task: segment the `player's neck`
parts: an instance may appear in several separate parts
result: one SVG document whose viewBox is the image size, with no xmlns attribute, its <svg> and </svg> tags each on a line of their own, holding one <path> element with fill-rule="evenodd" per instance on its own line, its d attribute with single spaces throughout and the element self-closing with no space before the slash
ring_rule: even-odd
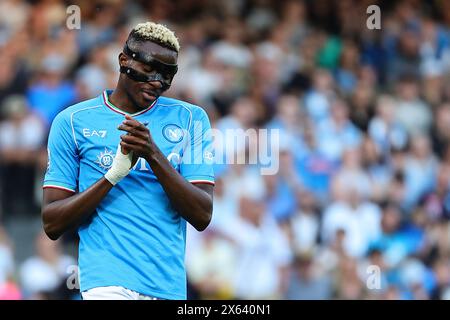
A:
<svg viewBox="0 0 450 320">
<path fill-rule="evenodd" d="M 125 91 L 120 88 L 120 86 L 117 86 L 115 90 L 109 95 L 108 100 L 118 109 L 130 114 L 133 114 L 140 111 L 140 110 L 133 102 L 128 96 Z"/>
</svg>

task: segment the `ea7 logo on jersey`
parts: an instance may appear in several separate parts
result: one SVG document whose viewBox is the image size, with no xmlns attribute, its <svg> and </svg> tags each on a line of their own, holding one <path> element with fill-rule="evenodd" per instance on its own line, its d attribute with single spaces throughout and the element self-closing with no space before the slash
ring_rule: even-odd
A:
<svg viewBox="0 0 450 320">
<path fill-rule="evenodd" d="M 83 136 L 86 137 L 91 137 L 96 136 L 101 138 L 105 138 L 107 131 L 105 130 L 91 130 L 87 128 L 84 128 L 83 131 Z"/>
</svg>

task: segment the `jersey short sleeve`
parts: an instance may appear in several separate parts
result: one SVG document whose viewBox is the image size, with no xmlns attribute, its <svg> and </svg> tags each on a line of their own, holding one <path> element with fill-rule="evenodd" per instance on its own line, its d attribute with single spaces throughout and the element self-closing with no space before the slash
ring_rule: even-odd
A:
<svg viewBox="0 0 450 320">
<path fill-rule="evenodd" d="M 51 126 L 48 142 L 48 165 L 44 180 L 43 188 L 55 188 L 75 192 L 77 189 L 78 183 L 79 161 L 76 142 L 72 128 L 69 114 L 63 111 L 55 118 Z"/>
<path fill-rule="evenodd" d="M 213 149 L 213 145 L 211 127 L 208 117 L 205 111 L 200 108 L 196 108 L 193 112 L 193 116 L 185 148 L 180 167 L 180 173 L 185 179 L 192 183 L 205 183 L 214 185 L 213 158 L 214 153 Z"/>
</svg>

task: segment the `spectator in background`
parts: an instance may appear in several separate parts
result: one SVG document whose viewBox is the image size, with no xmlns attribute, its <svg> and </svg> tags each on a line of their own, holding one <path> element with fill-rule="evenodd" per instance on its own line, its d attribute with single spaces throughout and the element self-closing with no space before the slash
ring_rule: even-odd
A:
<svg viewBox="0 0 450 320">
<path fill-rule="evenodd" d="M 5 230 L 0 223 L 0 300 L 17 300 L 21 299 L 21 295 L 20 290 L 18 286 L 14 280 L 14 271 L 15 263 L 14 261 L 12 244 Z"/>
<path fill-rule="evenodd" d="M 419 259 L 413 257 L 409 257 L 401 262 L 398 271 L 398 276 L 396 284 L 400 288 L 400 292 L 404 299 L 419 300 L 426 300 L 430 298 L 430 293 L 434 286 L 434 280 L 430 269 Z"/>
<path fill-rule="evenodd" d="M 281 134 L 282 144 L 290 147 L 290 149 L 295 159 L 298 159 L 303 156 L 304 148 L 302 135 L 304 130 L 305 123 L 298 97 L 294 95 L 283 95 L 279 97 L 274 118 L 266 125 L 270 129 L 279 129 Z"/>
<path fill-rule="evenodd" d="M 14 0 L 5 0 L 0 3 L 0 17 L 1 25 L 0 27 L 3 33 L 4 32 L 9 36 L 22 29 L 25 25 L 27 21 L 30 11 L 30 7 L 28 3 L 22 1 Z"/>
<path fill-rule="evenodd" d="M 448 299 L 449 298 L 448 294 L 450 289 L 450 265 L 448 259 L 440 258 L 432 265 L 435 277 L 435 281 L 436 283 L 434 288 L 431 294 L 431 299 L 436 300 Z"/>
<path fill-rule="evenodd" d="M 219 61 L 225 65 L 244 69 L 250 66 L 253 58 L 251 53 L 248 48 L 243 44 L 245 29 L 239 20 L 230 18 L 230 19 L 224 22 L 223 29 L 223 38 L 212 46 L 212 54 L 217 61 Z"/>
<path fill-rule="evenodd" d="M 358 128 L 353 125 L 349 119 L 349 113 L 347 101 L 340 99 L 335 99 L 331 106 L 331 114 L 330 118 L 318 123 L 316 136 L 320 150 L 332 161 L 339 161 L 343 153 L 345 148 L 357 148 L 362 141 L 362 137 Z"/>
<path fill-rule="evenodd" d="M 409 74 L 404 74 L 399 80 L 397 87 L 397 97 L 395 117 L 396 119 L 405 129 L 409 135 L 422 134 L 427 133 L 431 126 L 432 114 L 430 109 L 419 97 L 419 93 L 418 78 Z"/>
<path fill-rule="evenodd" d="M 407 197 L 404 173 L 400 170 L 395 170 L 393 173 L 392 178 L 389 183 L 387 190 L 386 197 L 384 200 L 388 202 L 392 202 L 399 206 L 402 210 L 402 211 L 406 216 L 406 212 L 408 212 L 407 205 Z"/>
<path fill-rule="evenodd" d="M 295 165 L 294 157 L 291 151 L 291 148 L 287 148 L 287 146 L 281 146 L 279 154 L 274 157 L 278 157 L 278 159 L 272 159 L 272 161 L 279 161 L 279 167 L 278 172 L 274 175 L 264 175 L 263 177 L 266 188 L 266 201 L 268 212 L 279 222 L 289 218 L 295 210 L 295 194 L 302 186 L 301 178 L 300 177 L 296 170 Z"/>
<path fill-rule="evenodd" d="M 281 298 L 286 286 L 286 281 L 287 269 L 291 260 L 291 254 L 289 250 L 289 244 L 284 234 L 272 217 L 268 214 L 260 196 L 247 194 L 243 193 L 239 201 L 239 214 L 234 221 L 229 223 L 226 227 L 226 233 L 230 238 L 234 240 L 237 246 L 237 259 L 238 263 L 233 284 L 235 297 L 241 299 L 270 299 Z"/>
<path fill-rule="evenodd" d="M 311 192 L 298 190 L 296 196 L 298 208 L 294 214 L 290 218 L 288 222 L 287 231 L 291 245 L 292 251 L 299 254 L 311 254 L 315 250 L 318 243 L 320 232 L 320 222 L 319 207 L 314 196 Z"/>
<path fill-rule="evenodd" d="M 388 267 L 385 262 L 382 252 L 378 249 L 373 247 L 369 251 L 365 259 L 358 261 L 358 274 L 361 281 L 365 283 L 368 288 L 366 298 L 369 299 L 374 299 L 376 300 L 383 299 L 383 295 L 386 295 L 388 291 L 388 284 L 389 286 L 388 277 L 389 271 Z"/>
<path fill-rule="evenodd" d="M 388 83 L 391 85 L 397 81 L 401 81 L 400 79 L 404 74 L 408 74 L 417 79 L 420 75 L 420 68 L 419 68 L 421 60 L 419 48 L 420 44 L 418 31 L 413 22 L 408 25 L 405 25 L 398 35 L 393 41 L 391 53 L 392 55 L 388 61 L 387 68 L 388 72 L 387 73 Z"/>
<path fill-rule="evenodd" d="M 270 78 L 265 77 L 265 80 L 269 82 L 267 88 L 270 93 L 270 84 L 272 87 L 286 84 L 288 80 L 292 77 L 294 71 L 299 64 L 299 58 L 291 49 L 291 43 L 289 39 L 293 32 L 287 24 L 284 28 L 281 26 L 270 31 L 270 35 L 267 40 L 263 42 L 256 47 L 256 57 L 272 64 L 276 67 L 272 77 Z"/>
<path fill-rule="evenodd" d="M 425 17 L 421 23 L 420 42 L 421 68 L 424 74 L 431 67 L 437 70 L 440 70 L 440 73 L 444 73 L 448 71 L 450 67 L 450 41 L 446 33 L 445 29 L 437 25 L 438 24 L 429 17 Z"/>
<path fill-rule="evenodd" d="M 317 144 L 314 125 L 310 122 L 306 122 L 303 128 L 304 152 L 296 162 L 296 168 L 299 174 L 303 187 L 314 193 L 314 196 L 321 202 L 327 201 L 329 197 L 329 187 L 332 175 L 336 169 L 336 163 L 329 159 L 327 155 L 321 150 L 319 148 Z"/>
<path fill-rule="evenodd" d="M 289 44 L 293 47 L 295 47 L 301 43 L 304 39 L 310 30 L 310 27 L 307 21 L 307 3 L 303 0 L 298 1 L 296 0 L 288 0 L 283 3 L 280 21 L 281 25 L 281 29 L 285 29 L 289 36 L 287 40 Z"/>
<path fill-rule="evenodd" d="M 109 87 L 107 84 L 107 78 L 109 75 L 108 61 L 105 46 L 98 47 L 94 48 L 89 56 L 88 62 L 76 72 L 76 82 L 78 97 L 79 101 L 86 100 L 101 94 L 105 87 Z"/>
<path fill-rule="evenodd" d="M 64 79 L 67 65 L 64 57 L 56 53 L 54 54 L 50 54 L 44 58 L 41 64 L 41 75 L 36 83 L 31 85 L 27 93 L 28 101 L 31 109 L 41 116 L 47 127 L 49 127 L 56 115 L 66 107 L 77 100 L 77 94 L 74 85 L 69 81 Z"/>
<path fill-rule="evenodd" d="M 395 113 L 396 103 L 393 97 L 386 95 L 380 95 L 377 100 L 376 107 L 376 114 L 370 121 L 368 131 L 369 135 L 374 141 L 384 156 L 386 156 L 391 152 L 391 148 L 401 149 L 405 147 L 408 140 L 408 134 L 400 123 L 395 117 Z"/>
<path fill-rule="evenodd" d="M 290 300 L 326 300 L 332 298 L 332 286 L 331 277 L 326 274 L 319 274 L 314 267 L 314 258 L 307 255 L 297 255 L 294 260 L 290 271 L 288 285 L 286 294 L 284 298 Z"/>
<path fill-rule="evenodd" d="M 399 207 L 392 203 L 385 203 L 382 208 L 381 231 L 378 237 L 374 238 L 370 245 L 371 248 L 380 252 L 382 256 L 385 265 L 389 268 L 394 268 L 406 257 L 417 249 L 417 248 L 410 246 L 411 241 L 409 241 L 408 236 L 402 229 L 402 215 Z"/>
<path fill-rule="evenodd" d="M 233 195 L 232 191 L 227 186 L 227 180 L 224 176 L 220 176 L 216 175 L 213 205 L 213 212 L 212 219 L 210 225 L 210 229 L 216 229 L 220 230 L 221 227 L 225 225 L 232 219 L 237 215 L 237 199 Z"/>
<path fill-rule="evenodd" d="M 258 0 L 254 2 L 255 6 L 251 8 L 249 13 L 246 19 L 246 24 L 252 32 L 263 32 L 271 29 L 275 25 L 277 21 L 277 17 L 273 11 L 270 5 L 270 1 L 266 0 Z"/>
<path fill-rule="evenodd" d="M 369 123 L 374 114 L 374 108 L 373 104 L 374 96 L 374 89 L 372 85 L 361 82 L 356 86 L 350 100 L 350 118 L 353 124 L 361 131 L 365 133 L 368 131 Z"/>
<path fill-rule="evenodd" d="M 201 235 L 199 241 L 195 241 L 195 246 L 189 245 L 190 250 L 187 256 L 187 273 L 191 284 L 199 294 L 199 298 L 204 299 L 232 299 L 234 294 L 232 285 L 235 279 L 236 274 L 237 256 L 237 244 L 231 239 L 222 236 L 214 231 L 209 231 Z M 188 232 L 196 232 L 191 226 Z"/>
<path fill-rule="evenodd" d="M 7 96 L 14 94 L 22 94 L 26 90 L 27 82 L 27 78 L 28 74 L 25 65 L 21 63 L 20 59 L 16 56 L 14 50 L 9 51 L 5 50 L 0 50 L 0 59 L 2 62 L 0 65 L 0 105 Z M 17 44 L 10 44 L 13 46 L 17 47 Z"/>
<path fill-rule="evenodd" d="M 389 184 L 392 179 L 392 172 L 386 160 L 383 156 L 380 150 L 372 139 L 366 135 L 361 146 L 360 152 L 361 156 L 361 162 L 363 170 L 367 173 L 371 186 L 372 190 L 370 194 L 371 199 L 376 202 L 380 202 L 387 197 L 388 188 Z"/>
<path fill-rule="evenodd" d="M 277 101 L 281 93 L 281 86 L 282 78 L 281 70 L 284 63 L 282 63 L 273 57 L 267 57 L 260 54 L 256 54 L 252 66 L 250 77 L 251 82 L 249 83 L 248 94 L 253 101 L 254 99 L 257 116 L 257 125 L 265 124 L 273 115 L 274 110 L 276 107 Z"/>
<path fill-rule="evenodd" d="M 23 293 L 25 298 L 30 299 L 55 299 L 64 298 L 60 294 L 60 287 L 64 287 L 68 290 L 66 283 L 70 275 L 68 267 L 76 264 L 76 261 L 71 257 L 63 254 L 60 241 L 51 241 L 42 230 L 37 236 L 35 242 L 36 255 L 28 258 L 20 267 L 20 280 Z"/>
<path fill-rule="evenodd" d="M 334 187 L 334 201 L 324 210 L 321 232 L 321 236 L 325 244 L 328 244 L 337 241 L 338 232 L 343 231 L 344 234 L 343 247 L 345 254 L 351 257 L 359 258 L 364 256 L 369 248 L 370 243 L 379 236 L 381 229 L 381 212 L 377 206 L 366 199 L 367 195 L 363 181 L 353 179 L 352 181 L 344 180 L 335 180 Z"/>
<path fill-rule="evenodd" d="M 179 90 L 183 90 L 196 101 L 199 105 L 211 105 L 213 96 L 215 96 L 223 85 L 224 80 L 221 72 L 224 67 L 216 59 L 209 49 L 201 58 L 200 64 L 191 67 L 191 69 L 187 71 L 182 80 L 176 82 L 176 88 Z"/>
<path fill-rule="evenodd" d="M 404 168 L 406 192 L 406 203 L 407 207 L 411 208 L 416 205 L 422 196 L 431 189 L 436 180 L 435 181 L 437 170 L 437 161 L 432 152 L 430 138 L 425 135 L 420 135 L 412 138 L 410 151 L 405 161 Z"/>
<path fill-rule="evenodd" d="M 335 96 L 333 79 L 331 75 L 328 70 L 322 69 L 318 69 L 314 71 L 313 78 L 313 83 L 312 87 L 305 96 L 304 101 L 306 111 L 311 120 L 315 123 L 318 123 L 323 120 L 327 120 L 329 118 L 331 106 L 331 101 Z"/>
<path fill-rule="evenodd" d="M 441 159 L 445 157 L 445 153 L 448 146 L 450 146 L 450 103 L 447 102 L 442 104 L 436 108 L 435 113 L 435 122 L 431 130 L 431 136 L 433 144 L 433 150 Z"/>
<path fill-rule="evenodd" d="M 347 39 L 343 44 L 343 46 L 340 58 L 340 63 L 335 75 L 337 85 L 341 93 L 346 96 L 352 94 L 357 84 L 357 76 L 359 65 L 359 51 L 357 45 L 353 42 Z"/>
<path fill-rule="evenodd" d="M 85 4 L 87 15 L 91 15 L 90 19 L 86 19 L 78 34 L 77 41 L 81 54 L 84 55 L 90 51 L 97 43 L 106 43 L 113 40 L 115 36 L 115 29 L 113 25 L 115 20 L 120 16 L 121 4 L 124 1 L 117 1 L 115 5 L 109 5 L 100 1 L 89 4 Z"/>
<path fill-rule="evenodd" d="M 450 220 L 450 167 L 446 165 L 441 165 L 439 168 L 434 186 L 434 188 L 424 195 L 420 202 L 424 209 L 426 214 L 429 221 Z"/>
<path fill-rule="evenodd" d="M 437 65 L 430 64 L 424 69 L 422 79 L 422 96 L 425 103 L 434 109 L 441 103 L 444 101 L 445 83 L 445 74 L 443 70 Z"/>
<path fill-rule="evenodd" d="M 230 114 L 222 118 L 216 123 L 215 128 L 219 130 L 221 134 L 220 137 L 216 135 L 214 141 L 214 147 L 216 154 L 216 163 L 225 165 L 231 161 L 227 159 L 236 159 L 246 153 L 248 145 L 247 139 L 245 139 L 245 131 L 252 128 L 256 122 L 256 114 L 254 101 L 247 97 L 240 97 L 232 105 Z"/>
<path fill-rule="evenodd" d="M 336 271 L 335 296 L 338 300 L 347 300 L 364 299 L 366 294 L 364 283 L 360 280 L 358 272 L 358 267 L 357 260 L 351 257 L 343 256 L 339 262 L 338 268 Z"/>
<path fill-rule="evenodd" d="M 19 213 L 32 213 L 35 209 L 32 201 L 33 197 L 35 172 L 35 161 L 39 151 L 43 146 L 45 139 L 46 130 L 44 125 L 40 119 L 28 109 L 27 102 L 24 96 L 14 95 L 8 97 L 4 102 L 2 106 L 4 121 L 0 123 L 0 163 L 2 175 L 1 183 L 3 210 L 7 215 L 13 215 Z"/>
<path fill-rule="evenodd" d="M 347 149 L 343 152 L 342 159 L 342 163 L 340 168 L 333 177 L 333 190 L 338 197 L 341 190 L 344 192 L 349 189 L 358 190 L 358 194 L 362 197 L 363 200 L 372 199 L 374 190 L 373 181 L 370 179 L 369 172 L 365 170 L 362 165 L 362 161 L 361 148 L 355 148 L 353 149 Z"/>
<path fill-rule="evenodd" d="M 421 249 L 420 255 L 424 261 L 425 261 L 430 265 L 437 260 L 441 258 L 447 258 L 450 250 L 450 226 L 448 222 L 444 220 L 431 222 L 426 220 L 426 216 L 423 215 L 419 218 L 422 218 L 423 229 L 427 231 L 424 235 L 424 245 Z"/>
</svg>

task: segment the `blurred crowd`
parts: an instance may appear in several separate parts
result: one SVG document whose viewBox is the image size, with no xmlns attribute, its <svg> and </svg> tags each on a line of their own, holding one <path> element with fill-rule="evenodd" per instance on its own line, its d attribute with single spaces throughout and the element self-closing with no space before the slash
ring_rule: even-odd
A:
<svg viewBox="0 0 450 320">
<path fill-rule="evenodd" d="M 209 228 L 201 234 L 189 227 L 186 259 L 190 299 L 450 299 L 450 1 L 388 0 L 173 0 L 130 1 L 120 0 L 0 0 L 0 299 L 34 299 L 75 298 L 77 294 L 67 289 L 68 269 L 77 259 L 63 249 L 77 244 L 75 234 L 53 243 L 42 233 L 35 236 L 35 254 L 20 262 L 15 257 L 22 248 L 13 243 L 10 231 L 2 224 L 19 216 L 39 217 L 42 179 L 46 168 L 46 140 L 51 122 L 57 113 L 71 104 L 97 96 L 106 88 L 114 88 L 118 78 L 118 55 L 131 28 L 138 23 L 149 20 L 166 24 L 175 31 L 180 40 L 179 71 L 167 95 L 199 105 L 207 111 L 213 127 L 223 132 L 229 129 L 278 129 L 280 134 L 279 170 L 273 175 L 263 175 L 256 164 L 217 164 L 213 219 Z M 373 3 L 381 7 L 381 30 L 367 28 L 367 7 Z M 81 29 L 70 30 L 66 24 L 70 3 L 81 7 Z M 250 140 L 227 149 L 235 153 L 247 153 L 255 141 Z"/>
</svg>

